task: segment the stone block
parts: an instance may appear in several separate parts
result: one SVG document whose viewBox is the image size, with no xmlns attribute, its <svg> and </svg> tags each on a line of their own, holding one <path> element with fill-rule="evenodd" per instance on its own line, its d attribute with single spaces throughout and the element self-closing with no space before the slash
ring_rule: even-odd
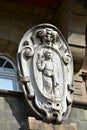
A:
<svg viewBox="0 0 87 130">
<path fill-rule="evenodd" d="M 84 120 L 84 110 L 82 109 L 74 108 L 74 106 L 71 110 L 71 112 L 69 116 L 69 118 L 71 118 L 75 120 L 79 120 L 77 119 L 81 120 Z"/>
<path fill-rule="evenodd" d="M 58 125 L 54 126 L 55 130 L 77 130 L 77 128 L 76 124 L 72 123 L 70 124 L 66 124 Z M 53 130 L 54 130 L 54 129 L 53 128 Z"/>
<path fill-rule="evenodd" d="M 83 121 L 79 120 L 81 121 L 77 121 L 77 127 L 78 129 L 76 130 L 87 130 L 87 121 Z"/>
<path fill-rule="evenodd" d="M 84 118 L 87 122 L 87 110 L 84 110 Z"/>
<path fill-rule="evenodd" d="M 32 117 L 28 117 L 28 121 L 26 122 L 28 122 L 28 126 L 29 130 L 53 130 L 52 125 L 50 124 L 48 124 L 44 122 L 37 120 L 36 119 Z"/>
<path fill-rule="evenodd" d="M 32 117 L 28 117 L 27 124 L 28 122 L 28 130 L 77 130 L 77 127 L 75 123 L 68 124 L 64 124 L 58 125 L 48 124 L 42 121 L 36 120 L 36 119 Z"/>
<path fill-rule="evenodd" d="M 10 122 L 9 125 L 9 130 L 20 130 L 21 129 L 21 125 L 16 122 Z"/>
</svg>

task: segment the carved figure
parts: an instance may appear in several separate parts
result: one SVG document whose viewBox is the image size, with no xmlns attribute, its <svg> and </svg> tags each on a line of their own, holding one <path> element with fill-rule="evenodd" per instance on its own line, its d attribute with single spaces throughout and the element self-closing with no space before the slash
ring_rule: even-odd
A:
<svg viewBox="0 0 87 130">
<path fill-rule="evenodd" d="M 60 97 L 61 96 L 59 90 L 58 74 L 58 72 L 55 62 L 54 64 L 52 57 L 53 59 L 52 54 L 52 50 L 50 49 L 45 49 L 44 52 L 44 56 L 42 57 L 40 57 L 40 53 L 38 53 L 37 60 L 37 67 L 39 71 L 42 71 L 43 81 L 43 91 L 48 94 L 54 94 L 55 96 Z"/>
<path fill-rule="evenodd" d="M 51 47 L 55 44 L 57 43 L 58 45 L 58 41 L 60 44 L 60 41 L 59 36 L 57 32 L 52 30 L 53 29 L 47 28 L 45 29 L 39 29 L 36 33 L 37 37 L 40 38 L 41 42 L 45 45 L 49 47 Z"/>
</svg>

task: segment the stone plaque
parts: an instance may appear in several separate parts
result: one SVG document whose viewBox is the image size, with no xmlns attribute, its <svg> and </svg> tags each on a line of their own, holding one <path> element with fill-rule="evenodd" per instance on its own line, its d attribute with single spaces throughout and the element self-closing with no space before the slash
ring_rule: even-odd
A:
<svg viewBox="0 0 87 130">
<path fill-rule="evenodd" d="M 43 120 L 46 122 L 51 123 L 58 123 L 62 122 L 62 120 L 66 119 L 70 111 L 71 106 L 72 102 L 73 84 L 73 62 L 72 55 L 69 48 L 67 43 L 60 31 L 54 26 L 50 24 L 41 24 L 37 26 L 36 26 L 31 29 L 28 30 L 23 37 L 19 45 L 18 54 L 18 64 L 20 80 L 22 85 L 21 87 L 22 87 L 28 106 L 29 107 L 31 107 L 32 111 Z"/>
</svg>

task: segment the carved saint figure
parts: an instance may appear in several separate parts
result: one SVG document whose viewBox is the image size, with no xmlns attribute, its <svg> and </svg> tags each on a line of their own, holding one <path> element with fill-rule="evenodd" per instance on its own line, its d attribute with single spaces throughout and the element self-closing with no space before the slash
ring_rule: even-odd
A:
<svg viewBox="0 0 87 130">
<path fill-rule="evenodd" d="M 43 80 L 43 91 L 48 94 L 53 94 L 55 96 L 60 97 L 61 95 L 59 91 L 59 86 L 58 75 L 58 71 L 56 65 L 53 61 L 52 50 L 50 49 L 45 49 L 44 52 L 43 56 L 41 58 L 40 53 L 38 54 L 37 59 L 37 66 L 38 70 L 42 72 Z"/>
</svg>

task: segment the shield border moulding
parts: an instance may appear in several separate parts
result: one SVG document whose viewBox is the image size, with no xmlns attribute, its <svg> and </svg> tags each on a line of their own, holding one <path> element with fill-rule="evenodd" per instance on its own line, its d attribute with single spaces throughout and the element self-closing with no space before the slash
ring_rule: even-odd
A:
<svg viewBox="0 0 87 130">
<path fill-rule="evenodd" d="M 24 35 L 20 42 L 18 50 L 17 59 L 19 74 L 21 85 L 21 87 L 24 93 L 26 102 L 28 107 L 26 108 L 30 109 L 31 107 L 31 111 L 35 114 L 35 118 L 41 119 L 46 122 L 51 123 L 59 124 L 60 123 L 68 117 L 72 105 L 73 89 L 74 91 L 73 82 L 73 60 L 71 52 L 67 43 L 64 37 L 61 33 L 58 28 L 51 24 L 44 23 L 36 26 L 28 30 Z"/>
</svg>

